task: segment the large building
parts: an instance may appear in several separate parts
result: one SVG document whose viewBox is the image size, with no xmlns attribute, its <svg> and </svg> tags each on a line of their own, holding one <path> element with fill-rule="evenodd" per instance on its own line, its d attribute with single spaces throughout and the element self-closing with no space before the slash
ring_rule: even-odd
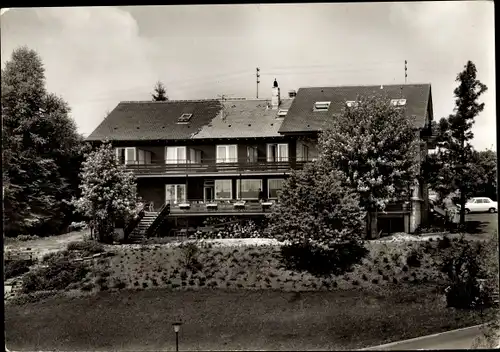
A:
<svg viewBox="0 0 500 352">
<path fill-rule="evenodd" d="M 430 133 L 432 110 L 431 88 L 429 84 L 409 85 L 326 87 L 303 88 L 288 93 L 286 99 L 282 99 L 276 79 L 271 89 L 271 99 L 191 100 L 158 102 L 142 101 L 122 102 L 113 110 L 87 139 L 94 142 L 109 140 L 116 149 L 118 159 L 137 174 L 138 192 L 142 199 L 152 204 L 155 211 L 151 216 L 155 217 L 165 204 L 170 204 L 169 219 L 190 219 L 191 223 L 199 223 L 200 218 L 217 215 L 262 216 L 277 198 L 283 182 L 292 169 L 300 168 L 318 156 L 317 141 L 318 132 L 325 129 L 346 104 L 354 103 L 358 96 L 381 95 L 392 99 L 392 103 L 402 107 L 414 123 L 416 133 L 420 136 L 421 158 L 415 162 L 421 163 L 427 154 L 427 137 Z M 411 199 L 390 206 L 385 213 L 379 215 L 379 227 L 386 232 L 403 231 L 412 233 L 427 215 L 427 186 L 421 180 Z"/>
</svg>

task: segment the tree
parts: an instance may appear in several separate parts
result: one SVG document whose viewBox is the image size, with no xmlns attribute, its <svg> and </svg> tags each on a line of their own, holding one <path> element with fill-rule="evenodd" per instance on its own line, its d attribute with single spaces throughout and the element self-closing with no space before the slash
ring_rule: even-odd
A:
<svg viewBox="0 0 500 352">
<path fill-rule="evenodd" d="M 81 145 L 82 138 L 78 135 L 74 121 L 69 116 L 70 109 L 64 100 L 46 91 L 43 62 L 36 52 L 25 47 L 21 47 L 13 52 L 11 60 L 7 62 L 2 72 L 2 111 L 3 127 L 2 131 L 4 200 L 5 234 L 11 236 L 33 232 L 42 235 L 59 233 L 71 218 L 71 214 L 63 200 L 71 198 L 78 190 L 76 183 L 80 159 L 82 155 Z"/>
<path fill-rule="evenodd" d="M 410 187 L 415 184 L 419 170 L 418 143 L 415 130 L 410 120 L 405 116 L 404 111 L 391 105 L 388 99 L 371 97 L 364 99 L 359 99 L 356 106 L 346 107 L 341 114 L 333 119 L 333 126 L 320 134 L 319 141 L 319 148 L 321 152 L 319 160 L 326 169 L 340 171 L 346 181 L 347 185 L 359 195 L 360 205 L 368 213 L 367 224 L 368 235 L 373 238 L 378 236 L 377 229 L 377 211 L 383 211 L 388 203 L 401 200 L 407 200 L 410 194 Z"/>
<path fill-rule="evenodd" d="M 115 152 L 110 143 L 103 143 L 98 149 L 87 154 L 86 158 L 82 165 L 80 190 L 81 188 L 81 197 L 73 199 L 72 203 L 75 207 L 76 211 L 93 220 L 96 224 L 97 235 L 100 242 L 111 242 L 115 221 L 128 221 L 136 215 L 138 211 L 135 176 L 132 172 L 126 170 L 124 165 L 119 164 L 116 158 Z"/>
<path fill-rule="evenodd" d="M 356 194 L 344 186 L 340 174 L 332 170 L 325 170 L 317 161 L 305 165 L 305 169 L 293 171 L 289 178 L 285 181 L 278 202 L 269 217 L 268 234 L 280 241 L 285 241 L 288 245 L 283 247 L 282 252 L 284 258 L 288 260 L 288 265 L 301 270 L 307 270 L 315 274 L 328 274 L 333 271 L 345 269 L 365 255 L 364 248 L 361 239 L 364 231 L 363 220 L 364 215 L 358 205 L 358 198 Z"/>
<path fill-rule="evenodd" d="M 430 159 L 429 172 L 434 175 L 434 182 L 441 186 L 441 192 L 459 190 L 460 218 L 460 225 L 465 226 L 465 204 L 468 197 L 472 196 L 477 185 L 477 181 L 474 176 L 474 152 L 470 143 L 474 136 L 471 130 L 474 123 L 474 119 L 484 108 L 484 103 L 478 103 L 479 97 L 487 90 L 486 86 L 477 79 L 477 67 L 469 60 L 455 80 L 460 83 L 454 91 L 456 107 L 454 113 L 447 118 L 442 118 L 439 123 L 437 141 L 438 153 Z"/>
<path fill-rule="evenodd" d="M 154 88 L 154 92 L 152 95 L 153 101 L 167 101 L 169 100 L 167 95 L 166 94 L 166 90 L 164 85 L 162 82 L 158 81 L 155 86 Z"/>
</svg>

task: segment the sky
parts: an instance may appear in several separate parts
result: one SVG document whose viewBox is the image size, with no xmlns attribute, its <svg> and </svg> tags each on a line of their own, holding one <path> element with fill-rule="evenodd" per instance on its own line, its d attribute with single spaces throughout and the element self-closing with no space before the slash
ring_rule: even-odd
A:
<svg viewBox="0 0 500 352">
<path fill-rule="evenodd" d="M 48 90 L 63 97 L 72 108 L 72 115 L 81 133 L 90 134 L 120 101 L 135 100 L 150 100 L 155 81 L 163 81 L 170 99 L 206 99 L 220 96 L 256 98 L 256 67 L 260 68 L 259 98 L 270 98 L 274 77 L 278 80 L 282 93 L 308 86 L 404 84 L 404 60 L 408 62 L 408 83 L 431 83 L 434 114 L 436 121 L 453 113 L 455 102 L 453 91 L 457 84 L 456 77 L 469 59 L 476 64 L 479 80 L 489 87 L 480 100 L 485 103 L 485 110 L 475 119 L 473 144 L 476 149 L 496 148 L 496 119 L 494 37 L 494 3 L 490 1 L 443 2 L 272 4 L 105 7 L 39 8 L 19 8 L 3 9 L 0 20 L 2 69 L 15 48 L 25 45 L 39 53 L 45 65 Z"/>
</svg>

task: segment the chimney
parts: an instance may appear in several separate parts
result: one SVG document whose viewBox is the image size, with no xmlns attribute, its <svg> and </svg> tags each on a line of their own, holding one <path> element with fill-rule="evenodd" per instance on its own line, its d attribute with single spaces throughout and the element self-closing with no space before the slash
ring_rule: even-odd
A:
<svg viewBox="0 0 500 352">
<path fill-rule="evenodd" d="M 275 78 L 273 85 L 272 92 L 271 105 L 273 110 L 279 109 L 278 108 L 280 104 L 280 88 L 278 87 L 278 83 Z"/>
<path fill-rule="evenodd" d="M 288 93 L 290 99 L 292 99 L 297 96 L 295 95 L 297 94 L 295 90 L 290 90 Z"/>
</svg>

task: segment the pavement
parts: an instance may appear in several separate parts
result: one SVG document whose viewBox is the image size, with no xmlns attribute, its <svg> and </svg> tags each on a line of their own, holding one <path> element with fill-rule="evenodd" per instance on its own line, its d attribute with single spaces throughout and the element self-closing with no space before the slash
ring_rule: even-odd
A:
<svg viewBox="0 0 500 352">
<path fill-rule="evenodd" d="M 484 333 L 480 329 L 484 324 L 475 326 L 426 336 L 395 342 L 388 344 L 361 349 L 364 351 L 389 350 L 404 350 L 435 349 L 439 350 L 444 349 L 456 350 L 461 349 L 471 349 L 475 339 L 479 337 Z"/>
</svg>

